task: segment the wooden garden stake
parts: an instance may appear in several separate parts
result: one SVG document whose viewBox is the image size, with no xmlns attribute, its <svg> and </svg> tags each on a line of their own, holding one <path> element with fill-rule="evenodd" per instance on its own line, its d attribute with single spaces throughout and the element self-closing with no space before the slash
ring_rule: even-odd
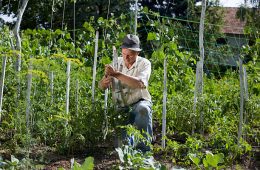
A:
<svg viewBox="0 0 260 170">
<path fill-rule="evenodd" d="M 70 85 L 70 74 L 71 66 L 71 62 L 69 59 L 67 62 L 67 70 L 66 75 L 67 79 L 66 84 L 66 113 L 68 116 L 69 112 L 69 99 Z M 67 121 L 66 124 L 68 123 Z"/>
<path fill-rule="evenodd" d="M 77 78 L 76 83 L 76 96 L 75 94 L 76 98 L 75 96 L 76 110 L 76 114 L 78 117 L 79 103 L 79 81 Z"/>
<path fill-rule="evenodd" d="M 99 32 L 100 31 L 96 31 L 95 46 L 94 60 L 93 69 L 93 74 L 92 79 L 93 77 L 92 84 L 92 103 L 94 106 L 95 100 L 95 91 L 96 75 L 97 59 L 98 46 Z"/>
<path fill-rule="evenodd" d="M 163 107 L 162 122 L 162 148 L 165 148 L 166 143 L 165 145 L 166 129 L 166 117 L 167 107 L 166 109 L 167 103 L 167 58 L 165 55 L 164 64 L 164 81 L 163 85 L 164 83 L 163 96 Z"/>
<path fill-rule="evenodd" d="M 134 35 L 137 35 L 137 21 L 138 7 L 138 0 L 135 0 L 135 17 L 134 30 Z"/>
<path fill-rule="evenodd" d="M 30 96 L 31 96 L 32 80 L 32 60 L 31 62 L 32 57 L 30 57 L 29 65 L 28 67 L 27 82 L 26 100 L 26 122 L 27 128 L 28 130 L 29 126 L 30 120 L 29 122 L 30 114 L 31 101 Z"/>
<path fill-rule="evenodd" d="M 64 22 L 65 14 L 66 0 L 64 0 L 63 3 L 63 7 L 62 20 L 62 30 L 64 30 Z"/>
<path fill-rule="evenodd" d="M 194 96 L 194 116 L 196 116 L 197 109 L 197 105 L 199 102 L 200 118 L 200 133 L 203 134 L 203 118 L 204 116 L 202 110 L 202 105 L 203 83 L 203 73 L 204 55 L 204 40 L 203 42 L 204 36 L 204 26 L 206 7 L 206 0 L 202 0 L 202 7 L 200 21 L 199 40 L 200 59 L 197 63 L 196 68 L 196 80 Z M 194 127 L 192 129 L 192 133 L 194 133 Z M 194 125 L 194 123 L 192 124 Z M 194 119 L 195 121 L 195 118 Z"/>
<path fill-rule="evenodd" d="M 32 80 L 32 56 L 30 56 L 29 66 L 28 66 L 27 83 L 26 100 L 26 137 L 27 153 L 27 157 L 29 157 L 30 141 L 29 143 L 30 138 L 30 134 L 29 136 L 30 130 L 30 120 L 31 112 L 30 114 L 31 110 L 31 96 Z"/>
<path fill-rule="evenodd" d="M 0 123 L 1 125 L 1 121 L 2 107 L 3 96 L 4 84 L 5 76 L 6 68 L 6 64 L 7 58 L 5 55 L 3 58 L 2 65 L 2 69 L 0 83 Z"/>
<path fill-rule="evenodd" d="M 247 68 L 243 67 L 243 76 L 244 90 L 245 94 L 244 95 L 244 101 L 245 99 L 244 108 L 245 106 L 244 111 L 244 122 L 242 123 L 247 124 L 248 115 L 246 114 L 248 114 L 247 111 L 247 103 L 249 99 L 248 87 L 247 78 L 247 74 L 246 69 Z M 247 136 L 247 132 L 245 131 L 244 138 L 246 141 Z"/>
<path fill-rule="evenodd" d="M 242 60 L 243 59 L 239 58 L 239 70 L 240 86 L 240 115 L 239 119 L 238 134 L 238 145 L 240 142 L 240 140 L 242 136 L 243 123 L 243 119 L 244 105 L 244 86 L 243 71 L 243 67 Z"/>
<path fill-rule="evenodd" d="M 51 105 L 53 105 L 54 99 L 54 73 L 55 72 L 51 71 L 50 76 L 50 84 L 51 98 Z"/>
<path fill-rule="evenodd" d="M 105 97 L 104 101 L 105 99 L 104 112 L 104 122 L 102 130 L 103 132 L 103 138 L 106 139 L 106 137 L 108 130 L 108 122 L 107 117 L 108 107 L 108 103 L 107 105 L 108 101 L 108 94 L 109 92 L 108 87 L 105 91 Z"/>
</svg>

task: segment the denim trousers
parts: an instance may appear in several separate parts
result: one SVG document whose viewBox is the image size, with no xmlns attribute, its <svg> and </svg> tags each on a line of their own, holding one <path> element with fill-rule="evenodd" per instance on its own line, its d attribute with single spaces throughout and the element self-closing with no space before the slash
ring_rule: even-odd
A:
<svg viewBox="0 0 260 170">
<path fill-rule="evenodd" d="M 121 110 L 119 107 L 120 112 L 123 112 L 128 114 L 128 120 L 126 121 L 126 125 L 129 124 L 133 125 L 139 130 L 142 132 L 144 132 L 143 135 L 147 140 L 147 141 L 152 142 L 153 131 L 152 128 L 152 104 L 150 101 L 144 100 L 139 100 L 139 101 L 135 103 L 128 107 L 121 108 Z M 135 146 L 136 145 L 138 149 L 139 149 L 145 152 L 150 150 L 150 147 L 143 143 L 140 143 L 136 144 L 134 140 L 134 136 L 127 136 L 126 132 L 124 131 L 122 135 L 123 139 L 123 140 L 127 140 L 129 145 Z"/>
</svg>

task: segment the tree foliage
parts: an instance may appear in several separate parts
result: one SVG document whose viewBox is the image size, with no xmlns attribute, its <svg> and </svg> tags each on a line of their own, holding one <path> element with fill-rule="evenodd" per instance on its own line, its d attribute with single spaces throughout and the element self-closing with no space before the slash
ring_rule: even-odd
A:
<svg viewBox="0 0 260 170">
<path fill-rule="evenodd" d="M 129 7 L 132 0 L 111 1 L 113 0 L 106 1 L 100 0 L 79 0 L 75 1 L 71 0 L 45 0 L 41 1 L 35 0 L 30 0 L 28 4 L 27 10 L 25 11 L 24 18 L 22 25 L 23 29 L 29 28 L 33 29 L 34 28 L 51 28 L 51 19 L 53 16 L 53 29 L 62 27 L 63 15 L 64 10 L 64 23 L 69 29 L 73 28 L 74 16 L 74 2 L 75 4 L 75 16 L 76 28 L 81 27 L 84 22 L 89 20 L 93 15 L 97 19 L 100 17 L 107 18 L 107 14 L 109 18 L 113 15 L 118 16 L 124 11 L 129 11 Z M 17 10 L 20 5 L 18 0 L 11 0 L 9 1 L 4 1 L 2 5 L 3 7 L 1 13 L 9 14 L 12 13 L 17 13 Z"/>
<path fill-rule="evenodd" d="M 49 28 L 53 25 L 53 29 L 62 28 L 62 23 L 70 29 L 72 29 L 74 24 L 74 2 L 75 4 L 75 16 L 76 28 L 81 27 L 84 22 L 89 20 L 92 15 L 97 19 L 100 17 L 106 18 L 115 16 L 116 17 L 120 16 L 122 13 L 126 14 L 132 12 L 130 11 L 134 9 L 133 6 L 135 2 L 134 0 L 125 0 L 115 1 L 109 0 L 105 1 L 101 0 L 46 0 L 41 1 L 33 0 L 29 0 L 27 8 L 24 15 L 24 19 L 22 23 L 22 29 L 31 28 Z M 150 1 L 147 0 L 138 2 L 140 9 L 146 7 L 152 11 L 157 12 L 161 15 L 166 16 L 187 19 L 193 16 L 198 13 L 194 11 L 194 7 L 195 1 L 189 0 L 165 1 L 161 0 L 157 1 Z M 8 1 L 3 1 L 1 11 L 1 13 L 8 14 L 10 15 L 12 13 L 17 14 L 17 10 L 21 4 L 22 1 L 16 0 L 12 0 Z M 218 2 L 218 1 L 213 1 L 208 5 L 212 6 Z M 64 13 L 64 22 L 63 19 L 63 11 Z M 51 25 L 51 21 L 53 22 Z"/>
</svg>

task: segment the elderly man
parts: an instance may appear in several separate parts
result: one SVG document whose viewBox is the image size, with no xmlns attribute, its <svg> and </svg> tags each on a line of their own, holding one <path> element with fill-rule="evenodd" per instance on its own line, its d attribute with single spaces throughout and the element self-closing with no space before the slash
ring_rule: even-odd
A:
<svg viewBox="0 0 260 170">
<path fill-rule="evenodd" d="M 128 124 L 136 125 L 136 127 L 140 130 L 144 132 L 150 136 L 145 135 L 148 140 L 151 141 L 152 133 L 152 121 L 151 96 L 148 90 L 148 83 L 151 72 L 151 65 L 150 61 L 144 58 L 139 56 L 140 48 L 140 42 L 138 36 L 130 34 L 128 34 L 123 40 L 121 47 L 122 51 L 122 57 L 118 58 L 117 68 L 114 68 L 110 65 L 106 65 L 105 70 L 105 74 L 101 81 L 99 82 L 99 86 L 101 89 L 105 89 L 112 85 L 113 91 L 113 98 L 116 104 L 116 108 L 121 111 L 124 110 L 126 115 L 127 113 L 129 118 Z M 143 144 L 140 148 L 143 152 L 151 149 L 147 146 Z"/>
</svg>

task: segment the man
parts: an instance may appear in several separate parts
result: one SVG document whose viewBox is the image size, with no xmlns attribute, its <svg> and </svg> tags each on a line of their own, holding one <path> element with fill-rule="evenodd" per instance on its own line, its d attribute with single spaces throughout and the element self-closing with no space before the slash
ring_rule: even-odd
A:
<svg viewBox="0 0 260 170">
<path fill-rule="evenodd" d="M 143 131 L 150 136 L 145 135 L 148 140 L 151 141 L 152 135 L 152 120 L 151 97 L 148 91 L 148 82 L 150 77 L 151 71 L 151 65 L 150 61 L 142 57 L 138 56 L 140 51 L 140 42 L 138 36 L 129 34 L 123 39 L 123 42 L 121 46 L 122 50 L 122 57 L 118 57 L 118 64 L 114 68 L 110 65 L 105 65 L 105 75 L 99 83 L 99 87 L 104 90 L 105 89 L 112 85 L 113 98 L 116 104 L 117 109 L 122 111 L 123 110 L 127 112 L 129 119 L 128 124 L 132 124 L 136 126 L 139 130 Z M 142 143 L 140 148 L 142 151 L 146 151 L 150 149 L 150 148 Z"/>
</svg>

